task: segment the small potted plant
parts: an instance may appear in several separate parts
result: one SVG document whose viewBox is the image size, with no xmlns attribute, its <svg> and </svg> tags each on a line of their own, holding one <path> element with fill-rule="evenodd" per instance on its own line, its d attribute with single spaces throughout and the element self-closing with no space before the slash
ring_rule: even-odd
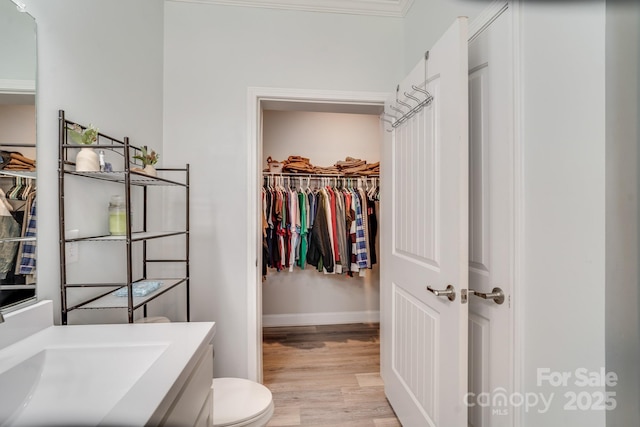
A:
<svg viewBox="0 0 640 427">
<path fill-rule="evenodd" d="M 73 124 L 66 127 L 69 136 L 73 142 L 83 146 L 76 156 L 75 167 L 76 171 L 83 172 L 94 172 L 100 170 L 99 157 L 92 148 L 88 147 L 96 142 L 98 138 L 98 128 L 97 128 L 90 124 L 89 127 L 83 129 L 79 124 Z"/>
<path fill-rule="evenodd" d="M 148 175 L 153 176 L 157 176 L 157 172 L 154 166 L 157 162 L 160 156 L 153 150 L 149 151 L 147 146 L 142 146 L 140 150 L 140 154 L 134 155 L 133 158 L 142 161 L 143 168 L 141 171 Z"/>
</svg>

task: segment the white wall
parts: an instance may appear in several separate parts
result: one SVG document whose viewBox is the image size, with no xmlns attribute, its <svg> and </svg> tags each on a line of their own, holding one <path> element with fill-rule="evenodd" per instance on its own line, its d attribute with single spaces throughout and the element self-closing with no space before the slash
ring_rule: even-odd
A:
<svg viewBox="0 0 640 427">
<path fill-rule="evenodd" d="M 3 60 L 0 63 L 0 80 L 35 80 L 36 56 L 36 36 L 34 30 L 33 18 L 26 13 L 19 13 L 13 3 L 8 0 L 0 2 L 0 56 Z"/>
<path fill-rule="evenodd" d="M 162 148 L 163 134 L 162 122 L 163 100 L 162 90 L 163 72 L 163 2 L 156 0 L 141 0 L 133 2 L 125 0 L 60 0 L 53 2 L 46 0 L 27 0 L 27 11 L 36 18 L 38 36 L 37 151 L 38 173 L 38 299 L 52 299 L 55 305 L 54 312 L 58 321 L 60 305 L 59 274 L 57 159 L 58 155 L 58 109 L 65 110 L 69 119 L 83 123 L 93 123 L 103 132 L 116 137 L 130 136 L 132 144 L 148 145 L 158 150 Z M 75 317 L 80 320 L 96 321 L 106 314 L 94 312 L 87 316 Z M 88 207 L 95 209 L 107 209 L 97 205 L 89 199 Z M 122 317 L 110 315 L 102 321 L 116 320 Z M 86 197 L 76 203 L 88 203 Z"/>
<path fill-rule="evenodd" d="M 361 321 L 376 321 L 379 315 L 379 271 L 378 264 L 366 272 L 366 277 L 339 275 L 325 275 L 308 265 L 304 271 L 296 267 L 293 272 L 270 269 L 262 286 L 263 316 L 264 325 L 335 323 Z M 296 111 L 267 111 L 263 113 L 263 166 L 267 157 L 282 161 L 292 154 L 309 158 L 311 163 L 318 166 L 329 166 L 349 156 L 365 160 L 370 164 L 380 160 L 381 129 L 378 116 L 374 115 Z"/>
<path fill-rule="evenodd" d="M 331 166 L 348 156 L 365 160 L 369 163 L 374 163 L 380 161 L 380 142 L 382 138 L 379 119 L 377 115 L 296 111 L 284 111 L 266 110 L 263 114 L 263 157 L 261 165 L 266 168 L 266 159 L 270 156 L 275 160 L 281 161 L 292 155 L 301 155 L 308 158 L 314 166 Z"/>
<path fill-rule="evenodd" d="M 35 105 L 4 105 L 0 104 L 0 145 L 3 143 L 15 143 L 31 145 L 35 146 L 36 142 L 35 115 Z M 32 148 L 17 148 L 15 149 L 28 157 L 35 158 L 35 150 Z"/>
<path fill-rule="evenodd" d="M 470 22 L 485 8 L 490 4 L 492 0 L 415 0 L 404 19 L 404 41 L 403 45 L 404 55 L 404 71 L 407 73 L 413 69 L 417 62 L 423 59 L 425 53 L 452 24 L 455 18 L 459 16 L 467 16 Z"/>
<path fill-rule="evenodd" d="M 302 12 L 171 2 L 166 2 L 165 10 L 165 156 L 179 162 L 192 162 L 192 280 L 195 295 L 193 309 L 194 320 L 214 320 L 219 323 L 215 339 L 216 358 L 214 362 L 215 376 L 247 376 L 247 351 L 247 292 L 248 274 L 246 270 L 248 205 L 247 193 L 247 88 L 253 86 L 379 92 L 391 90 L 401 75 L 402 52 L 397 47 L 402 45 L 402 19 Z"/>
<path fill-rule="evenodd" d="M 640 73 L 640 2 L 607 1 L 606 17 L 606 104 L 607 110 L 606 133 L 606 334 L 606 370 L 616 372 L 620 379 L 618 385 L 607 389 L 616 393 L 618 408 L 607 413 L 607 427 L 640 425 L 640 408 L 637 403 L 640 392 L 640 324 L 639 315 L 640 293 L 638 287 L 640 278 L 638 269 L 639 257 L 639 233 L 638 187 L 640 183 L 638 142 L 640 137 L 638 118 L 640 114 L 640 94 L 638 80 Z"/>
<path fill-rule="evenodd" d="M 605 364 L 605 65 L 605 1 L 548 3 L 531 1 L 524 4 L 522 23 L 522 80 L 524 197 L 523 260 L 517 307 L 524 322 L 522 355 L 523 359 L 523 392 L 556 393 L 551 409 L 545 414 L 534 410 L 524 413 L 525 426 L 603 426 L 605 421 L 605 411 L 564 410 L 564 405 L 569 402 L 564 392 L 603 392 L 605 387 L 576 387 L 572 375 L 566 388 L 537 384 L 537 368 L 574 374 L 579 367 L 598 372 Z"/>
</svg>

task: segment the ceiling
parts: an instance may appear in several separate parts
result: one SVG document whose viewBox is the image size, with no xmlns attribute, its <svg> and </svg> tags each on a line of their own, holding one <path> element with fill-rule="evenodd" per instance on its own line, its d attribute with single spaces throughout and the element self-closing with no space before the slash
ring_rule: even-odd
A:
<svg viewBox="0 0 640 427">
<path fill-rule="evenodd" d="M 336 13 L 399 17 L 403 17 L 409 9 L 414 0 L 171 0 L 179 2 L 202 3 L 218 4 L 239 6 L 297 10 Z"/>
</svg>

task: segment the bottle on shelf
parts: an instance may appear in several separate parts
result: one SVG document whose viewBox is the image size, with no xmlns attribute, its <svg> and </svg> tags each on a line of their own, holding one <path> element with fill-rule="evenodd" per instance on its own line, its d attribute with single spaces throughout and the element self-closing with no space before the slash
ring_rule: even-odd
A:
<svg viewBox="0 0 640 427">
<path fill-rule="evenodd" d="M 113 195 L 110 200 L 109 207 L 109 231 L 111 235 L 121 236 L 126 234 L 126 214 L 125 203 L 120 195 Z"/>
</svg>

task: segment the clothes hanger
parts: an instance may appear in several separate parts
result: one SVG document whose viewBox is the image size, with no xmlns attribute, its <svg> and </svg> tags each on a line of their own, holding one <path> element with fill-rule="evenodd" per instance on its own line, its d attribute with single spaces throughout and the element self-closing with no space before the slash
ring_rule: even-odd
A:
<svg viewBox="0 0 640 427">
<path fill-rule="evenodd" d="M 7 194 L 7 198 L 11 200 L 21 200 L 19 199 L 20 191 L 21 191 L 23 186 L 22 177 L 15 177 L 14 179 L 14 183 L 13 187 L 9 190 Z"/>
<path fill-rule="evenodd" d="M 376 185 L 375 181 L 376 179 L 372 177 L 371 178 L 371 184 L 369 187 L 368 185 L 367 196 L 372 199 L 375 192 Z M 367 179 L 368 184 L 369 183 L 369 179 Z"/>
<path fill-rule="evenodd" d="M 6 195 L 2 189 L 0 189 L 0 193 L 2 202 L 7 209 L 11 212 L 12 211 L 14 211 L 14 207 L 9 203 L 6 197 Z"/>
<path fill-rule="evenodd" d="M 375 200 L 380 200 L 380 183 L 379 178 L 376 178 L 376 188 L 374 198 L 375 196 Z"/>
<path fill-rule="evenodd" d="M 32 180 L 28 178 L 26 178 L 26 186 L 23 186 L 23 188 L 19 196 L 20 200 L 26 201 L 33 189 Z"/>
</svg>

